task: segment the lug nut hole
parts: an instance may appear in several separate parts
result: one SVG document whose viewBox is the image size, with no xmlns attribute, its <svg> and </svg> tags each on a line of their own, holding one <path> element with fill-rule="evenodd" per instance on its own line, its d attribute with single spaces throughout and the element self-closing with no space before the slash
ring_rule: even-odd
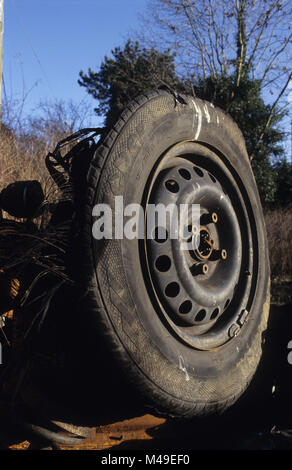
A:
<svg viewBox="0 0 292 470">
<path fill-rule="evenodd" d="M 190 312 L 192 308 L 192 302 L 188 300 L 185 301 L 181 304 L 179 308 L 179 312 L 182 314 L 186 314 Z"/>
<path fill-rule="evenodd" d="M 155 265 L 158 271 L 162 272 L 166 272 L 170 269 L 171 265 L 171 259 L 166 255 L 162 255 L 158 257 L 155 263 Z"/>
<path fill-rule="evenodd" d="M 179 173 L 182 177 L 183 178 L 187 180 L 190 180 L 191 179 L 191 175 L 189 171 L 184 168 L 180 168 L 178 171 Z"/>
<path fill-rule="evenodd" d="M 204 175 L 203 171 L 199 168 L 197 167 L 195 167 L 193 168 L 195 172 L 196 172 L 198 176 L 203 177 Z"/>
<path fill-rule="evenodd" d="M 227 259 L 227 251 L 224 249 L 221 250 L 221 255 L 222 259 L 225 259 L 223 260 Z"/>
<path fill-rule="evenodd" d="M 199 322 L 204 320 L 204 319 L 206 316 L 206 312 L 203 308 L 202 310 L 200 310 L 197 314 L 195 318 L 195 321 Z"/>
<path fill-rule="evenodd" d="M 179 186 L 177 182 L 173 179 L 172 179 L 165 181 L 165 186 L 167 190 L 173 193 L 177 193 L 179 190 Z"/>
<path fill-rule="evenodd" d="M 211 320 L 213 320 L 218 316 L 219 312 L 219 308 L 216 308 L 212 313 L 210 317 Z"/>
<path fill-rule="evenodd" d="M 216 179 L 212 174 L 208 173 L 208 174 L 210 178 L 213 183 L 216 183 Z"/>
<path fill-rule="evenodd" d="M 179 293 L 180 292 L 180 288 L 179 284 L 175 282 L 172 282 L 168 284 L 165 289 L 165 293 L 168 297 L 172 297 L 172 298 L 176 297 Z"/>
<path fill-rule="evenodd" d="M 159 243 L 164 243 L 168 238 L 168 234 L 167 230 L 163 227 L 156 227 L 154 231 L 154 240 Z"/>
</svg>

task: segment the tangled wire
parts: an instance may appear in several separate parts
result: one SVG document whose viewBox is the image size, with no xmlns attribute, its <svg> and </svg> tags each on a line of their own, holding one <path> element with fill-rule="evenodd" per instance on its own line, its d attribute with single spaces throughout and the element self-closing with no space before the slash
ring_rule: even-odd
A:
<svg viewBox="0 0 292 470">
<path fill-rule="evenodd" d="M 1 392 L 0 397 L 8 395 L 14 401 L 28 372 L 36 350 L 39 336 L 57 293 L 65 286 L 73 287 L 76 282 L 74 274 L 74 257 L 73 250 L 79 235 L 83 203 L 86 190 L 86 176 L 90 161 L 97 147 L 95 139 L 102 131 L 98 128 L 81 130 L 59 142 L 54 151 L 46 156 L 46 165 L 50 175 L 52 191 L 45 196 L 39 181 L 18 181 L 7 186 L 0 194 L 0 339 L 6 364 L 1 369 Z M 2 209 L 11 217 L 2 218 Z"/>
</svg>

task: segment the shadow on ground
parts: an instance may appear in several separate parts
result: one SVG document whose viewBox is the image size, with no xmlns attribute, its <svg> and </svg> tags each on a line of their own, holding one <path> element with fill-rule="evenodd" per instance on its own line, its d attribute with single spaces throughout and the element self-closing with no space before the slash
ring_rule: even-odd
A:
<svg viewBox="0 0 292 470">
<path fill-rule="evenodd" d="M 268 331 L 265 337 L 265 348 L 261 364 L 256 377 L 245 394 L 230 410 L 219 416 L 185 421 L 166 420 L 161 424 L 146 429 L 149 440 L 134 438 L 121 442 L 113 440 L 111 449 L 269 449 L 292 449 L 292 365 L 288 360 L 289 349 L 288 344 L 292 337 L 292 303 L 281 306 L 272 305 Z M 58 338 L 62 345 L 61 359 L 64 363 L 63 372 L 54 377 L 53 372 L 54 368 L 47 364 L 45 353 L 41 359 L 39 367 L 31 373 L 38 383 L 38 387 L 30 387 L 29 383 L 21 390 L 22 398 L 30 410 L 37 409 L 37 417 L 31 410 L 29 418 L 39 420 L 42 413 L 44 422 L 47 416 L 57 420 L 84 426 L 99 426 L 130 419 L 148 412 L 135 397 L 135 392 L 128 389 L 127 394 L 123 395 L 123 377 L 113 373 L 107 369 L 107 358 L 102 355 L 103 348 L 101 343 L 98 364 L 87 355 L 92 345 L 88 337 L 88 350 L 78 351 L 78 338 L 82 331 L 82 326 L 76 329 L 76 337 L 63 335 L 67 324 L 64 316 L 64 324 L 58 323 L 58 331 L 51 331 L 52 337 Z M 18 440 L 29 438 L 25 435 L 18 436 L 12 426 L 10 432 L 0 433 L 0 448 L 6 448 Z M 71 350 L 74 343 L 76 347 L 75 353 Z M 41 393 L 37 392 L 40 385 Z M 61 356 L 57 354 L 59 362 Z"/>
<path fill-rule="evenodd" d="M 159 427 L 147 430 L 154 440 L 142 443 L 138 441 L 125 442 L 114 448 L 121 449 L 215 449 L 261 450 L 292 449 L 292 365 L 288 361 L 288 344 L 292 337 L 292 303 L 281 306 L 272 305 L 268 331 L 265 338 L 265 348 L 261 363 L 256 377 L 242 398 L 230 409 L 221 415 L 202 419 L 194 419 L 182 422 L 174 421 L 167 421 Z"/>
</svg>

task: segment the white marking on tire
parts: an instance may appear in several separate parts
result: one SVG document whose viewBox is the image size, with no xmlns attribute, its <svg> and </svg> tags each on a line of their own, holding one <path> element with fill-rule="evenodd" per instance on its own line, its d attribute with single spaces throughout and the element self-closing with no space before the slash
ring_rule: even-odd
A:
<svg viewBox="0 0 292 470">
<path fill-rule="evenodd" d="M 208 123 L 210 123 L 211 120 L 207 105 L 204 105 L 204 109 L 206 118 Z"/>
<path fill-rule="evenodd" d="M 198 124 L 196 133 L 194 139 L 195 140 L 197 140 L 200 134 L 202 122 L 202 112 L 200 108 L 195 102 L 193 99 L 192 102 L 197 113 L 198 120 Z"/>
<path fill-rule="evenodd" d="M 179 356 L 179 368 L 181 371 L 185 373 L 185 380 L 188 381 L 190 380 L 190 378 L 187 372 L 186 366 L 185 365 L 184 360 L 182 356 Z"/>
</svg>

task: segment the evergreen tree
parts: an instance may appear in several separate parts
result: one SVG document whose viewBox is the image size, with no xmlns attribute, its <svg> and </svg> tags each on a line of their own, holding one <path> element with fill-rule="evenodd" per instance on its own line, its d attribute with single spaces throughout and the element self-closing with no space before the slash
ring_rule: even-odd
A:
<svg viewBox="0 0 292 470">
<path fill-rule="evenodd" d="M 175 89 L 181 88 L 181 84 L 175 73 L 174 59 L 174 55 L 168 52 L 164 53 L 159 52 L 153 48 L 149 50 L 140 47 L 139 43 L 128 40 L 124 48 L 117 47 L 112 52 L 112 58 L 105 56 L 98 72 L 95 72 L 89 69 L 87 74 L 81 71 L 78 83 L 86 88 L 88 93 L 98 100 L 99 104 L 95 111 L 99 116 L 105 116 L 105 127 L 107 131 L 115 123 L 124 107 L 133 99 L 139 95 L 160 85 L 165 84 Z"/>
<path fill-rule="evenodd" d="M 283 155 L 284 151 L 281 144 L 284 138 L 284 133 L 277 127 L 283 116 L 283 112 L 275 114 L 271 113 L 271 105 L 265 104 L 261 96 L 261 89 L 260 82 L 256 80 L 252 80 L 247 77 L 241 79 L 240 86 L 237 86 L 236 80 L 236 76 L 215 78 L 210 77 L 205 80 L 201 79 L 198 82 L 193 88 L 196 95 L 213 103 L 228 112 L 238 125 L 244 136 L 248 152 L 257 182 L 262 201 L 265 205 L 274 201 L 277 189 L 277 176 L 271 163 L 274 159 L 278 159 Z M 270 117 L 270 123 L 267 128 L 266 124 Z"/>
</svg>

